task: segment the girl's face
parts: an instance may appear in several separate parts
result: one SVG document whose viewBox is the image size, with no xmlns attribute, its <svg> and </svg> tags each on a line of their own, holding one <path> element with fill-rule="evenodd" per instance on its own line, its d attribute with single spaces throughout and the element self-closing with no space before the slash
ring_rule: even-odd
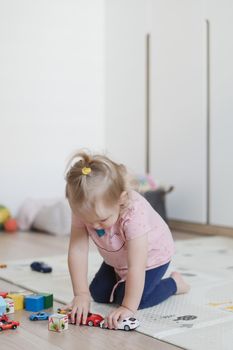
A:
<svg viewBox="0 0 233 350">
<path fill-rule="evenodd" d="M 81 214 L 80 217 L 84 223 L 91 226 L 95 229 L 106 229 L 112 227 L 117 221 L 119 217 L 120 213 L 120 204 L 118 204 L 112 207 L 107 207 L 100 203 L 96 208 L 96 211 Z"/>
<path fill-rule="evenodd" d="M 117 221 L 120 215 L 121 207 L 125 202 L 127 197 L 127 193 L 123 191 L 118 202 L 114 205 L 108 206 L 103 202 L 101 201 L 96 204 L 95 210 L 92 210 L 85 212 L 78 213 L 78 215 L 83 222 L 88 225 L 89 225 L 95 229 L 106 229 L 112 227 Z M 75 210 L 72 211 L 75 213 Z"/>
</svg>

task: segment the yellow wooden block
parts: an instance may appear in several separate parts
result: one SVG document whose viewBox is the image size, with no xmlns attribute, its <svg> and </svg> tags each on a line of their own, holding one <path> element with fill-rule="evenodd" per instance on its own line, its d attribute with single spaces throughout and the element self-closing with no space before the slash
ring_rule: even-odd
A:
<svg viewBox="0 0 233 350">
<path fill-rule="evenodd" d="M 8 294 L 7 297 L 13 299 L 14 301 L 14 309 L 16 310 L 20 310 L 24 309 L 24 295 L 20 294 Z"/>
</svg>

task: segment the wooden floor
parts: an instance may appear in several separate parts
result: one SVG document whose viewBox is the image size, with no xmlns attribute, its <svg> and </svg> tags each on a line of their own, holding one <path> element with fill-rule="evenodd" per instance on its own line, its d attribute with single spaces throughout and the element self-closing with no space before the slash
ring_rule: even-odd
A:
<svg viewBox="0 0 233 350">
<path fill-rule="evenodd" d="M 28 312 L 23 311 L 16 311 L 12 318 L 19 321 L 21 324 L 17 330 L 8 330 L 0 333 L 0 348 L 4 350 L 51 350 L 55 350 L 62 349 L 66 350 L 73 349 L 92 350 L 96 349 L 107 350 L 116 349 L 139 350 L 143 349 L 164 350 L 174 350 L 180 348 L 141 334 L 137 332 L 130 332 L 103 330 L 99 328 L 94 328 L 83 326 L 70 326 L 68 330 L 61 333 L 50 332 L 47 328 L 47 321 L 42 321 L 32 322 L 28 320 Z M 18 233 L 12 234 L 0 233 L 0 264 L 8 260 L 31 258 L 37 256 L 41 256 L 55 255 L 67 253 L 68 241 L 68 237 L 60 237 L 37 233 Z M 16 291 L 21 289 L 16 286 L 8 283 L 0 279 L 0 291 Z M 176 233 L 173 234 L 175 239 L 190 239 L 198 236 L 192 234 Z M 55 302 L 54 311 L 60 305 Z"/>
</svg>

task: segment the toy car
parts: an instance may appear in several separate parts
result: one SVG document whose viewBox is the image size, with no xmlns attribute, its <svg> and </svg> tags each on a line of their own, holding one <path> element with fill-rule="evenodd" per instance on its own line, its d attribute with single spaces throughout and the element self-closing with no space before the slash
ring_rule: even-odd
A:
<svg viewBox="0 0 233 350">
<path fill-rule="evenodd" d="M 104 319 L 101 315 L 89 313 L 88 314 L 86 322 L 86 325 L 91 326 L 95 326 L 95 327 L 99 326 L 100 322 L 104 320 Z"/>
<path fill-rule="evenodd" d="M 32 263 L 31 264 L 30 266 L 32 270 L 44 273 L 48 273 L 52 272 L 52 267 L 49 266 L 43 262 L 38 262 L 36 261 Z"/>
<path fill-rule="evenodd" d="M 49 313 L 43 312 L 37 312 L 39 313 L 31 314 L 29 318 L 31 321 L 42 320 L 48 320 L 48 319 L 50 315 Z"/>
<path fill-rule="evenodd" d="M 72 309 L 70 308 L 63 308 L 65 309 L 61 308 L 58 308 L 57 311 L 57 313 L 63 314 L 67 314 L 71 313 Z"/>
<path fill-rule="evenodd" d="M 1 322 L 0 323 L 0 331 L 6 330 L 9 329 L 16 329 L 20 324 L 19 322 L 15 321 L 3 321 Z"/>
<path fill-rule="evenodd" d="M 132 317 L 127 317 L 129 318 L 126 318 L 122 321 L 118 323 L 118 330 L 123 330 L 128 331 L 136 329 L 140 324 L 138 320 L 136 318 Z M 108 326 L 106 325 L 104 320 L 102 321 L 101 321 L 99 326 L 102 327 L 100 328 L 108 329 Z"/>
<path fill-rule="evenodd" d="M 5 314 L 1 315 L 0 316 L 0 322 L 8 322 L 9 320 L 7 315 Z"/>
<path fill-rule="evenodd" d="M 95 326 L 95 327 L 99 326 L 100 322 L 104 320 L 104 319 L 101 315 L 95 314 L 89 312 L 87 316 L 86 325 L 91 326 Z M 59 308 L 58 310 L 57 308 L 57 312 L 61 314 L 67 314 L 68 316 L 68 322 L 71 323 L 71 313 L 72 309 L 68 308 L 69 309 L 63 309 Z M 76 319 L 76 314 L 75 317 Z"/>
</svg>

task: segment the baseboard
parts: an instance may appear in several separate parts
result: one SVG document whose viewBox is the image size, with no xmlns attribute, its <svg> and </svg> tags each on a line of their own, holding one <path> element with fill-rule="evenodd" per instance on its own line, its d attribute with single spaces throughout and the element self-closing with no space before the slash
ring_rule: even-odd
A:
<svg viewBox="0 0 233 350">
<path fill-rule="evenodd" d="M 216 235 L 229 236 L 233 237 L 233 228 L 218 226 L 204 224 L 200 224 L 189 222 L 174 220 L 169 220 L 168 224 L 171 229 L 177 231 L 182 231 L 199 234 L 208 235 Z"/>
</svg>

